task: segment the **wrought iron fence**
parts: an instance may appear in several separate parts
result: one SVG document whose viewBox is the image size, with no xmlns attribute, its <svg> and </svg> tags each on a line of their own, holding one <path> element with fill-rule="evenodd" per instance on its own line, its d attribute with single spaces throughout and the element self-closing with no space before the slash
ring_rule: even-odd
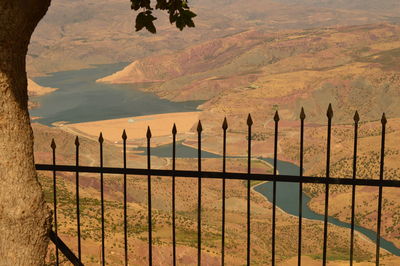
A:
<svg viewBox="0 0 400 266">
<path fill-rule="evenodd" d="M 343 185 L 352 186 L 350 248 L 349 263 L 353 266 L 354 242 L 355 207 L 356 186 L 370 186 L 379 188 L 377 212 L 376 265 L 379 265 L 380 251 L 382 204 L 382 195 L 383 187 L 400 187 L 400 180 L 384 180 L 385 134 L 387 121 L 384 113 L 381 119 L 381 147 L 379 179 L 356 179 L 357 167 L 357 149 L 359 116 L 356 111 L 354 117 L 354 144 L 352 177 L 330 177 L 331 142 L 332 122 L 333 112 L 330 104 L 327 111 L 327 139 L 326 162 L 326 175 L 322 177 L 303 176 L 304 150 L 304 124 L 306 117 L 303 107 L 300 114 L 300 127 L 299 174 L 295 176 L 277 174 L 278 142 L 278 126 L 280 119 L 277 110 L 274 117 L 274 147 L 273 174 L 259 174 L 251 173 L 251 154 L 252 128 L 253 122 L 249 113 L 247 121 L 248 131 L 247 173 L 226 172 L 226 144 L 228 124 L 225 117 L 222 126 L 223 133 L 222 166 L 222 172 L 208 171 L 203 171 L 201 157 L 202 133 L 203 129 L 200 120 L 197 127 L 198 147 L 197 161 L 198 171 L 176 170 L 176 143 L 177 129 L 174 123 L 172 130 L 173 143 L 172 148 L 172 170 L 151 169 L 151 140 L 152 136 L 150 128 L 147 129 L 147 169 L 127 168 L 127 135 L 124 130 L 122 135 L 123 147 L 123 168 L 103 167 L 103 146 L 104 140 L 101 132 L 99 137 L 100 167 L 80 166 L 79 161 L 79 137 L 75 139 L 76 155 L 75 153 L 76 162 L 74 166 L 56 164 L 56 145 L 53 138 L 51 145 L 53 157 L 53 164 L 49 165 L 43 164 L 37 164 L 35 169 L 43 171 L 53 171 L 54 231 L 50 234 L 51 238 L 56 245 L 56 263 L 59 263 L 58 248 L 76 265 L 82 265 L 81 229 L 80 216 L 79 173 L 98 173 L 100 177 L 101 215 L 101 261 L 104 266 L 106 262 L 105 251 L 104 184 L 104 174 L 123 174 L 124 252 L 125 265 L 128 265 L 128 239 L 127 229 L 128 225 L 127 204 L 127 175 L 138 175 L 147 176 L 148 230 L 148 264 L 152 265 L 153 261 L 152 212 L 152 197 L 151 192 L 152 176 L 172 177 L 172 264 L 176 265 L 177 258 L 176 253 L 176 237 L 175 178 L 197 178 L 198 193 L 197 197 L 197 263 L 201 266 L 202 238 L 201 217 L 202 197 L 202 179 L 222 179 L 222 189 L 221 254 L 221 264 L 225 265 L 225 246 L 226 180 L 230 179 L 247 181 L 247 265 L 250 265 L 251 257 L 251 229 L 250 225 L 251 217 L 251 205 L 250 180 L 273 181 L 271 257 L 270 265 L 275 265 L 276 261 L 275 255 L 276 215 L 276 182 L 294 182 L 299 184 L 299 193 L 298 242 L 297 246 L 298 254 L 298 265 L 301 265 L 302 245 L 302 195 L 304 183 L 325 184 L 325 195 L 322 264 L 327 265 L 327 250 L 329 191 L 330 185 Z M 57 218 L 57 190 L 56 186 L 57 172 L 68 172 L 75 173 L 76 188 L 77 244 L 77 257 L 67 248 L 57 236 L 58 229 Z"/>
</svg>

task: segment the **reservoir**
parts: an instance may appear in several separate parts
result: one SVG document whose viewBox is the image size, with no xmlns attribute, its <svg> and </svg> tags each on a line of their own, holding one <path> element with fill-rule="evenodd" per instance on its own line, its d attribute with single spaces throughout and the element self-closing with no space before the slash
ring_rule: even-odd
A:
<svg viewBox="0 0 400 266">
<path fill-rule="evenodd" d="M 35 78 L 33 80 L 42 86 L 58 88 L 55 92 L 39 97 L 33 97 L 31 100 L 39 103 L 41 107 L 30 110 L 31 116 L 42 117 L 34 121 L 51 126 L 52 123 L 62 121 L 73 123 L 85 122 L 119 118 L 164 113 L 193 111 L 197 110 L 197 106 L 204 101 L 173 102 L 160 98 L 151 93 L 144 92 L 137 89 L 150 86 L 150 84 L 113 84 L 97 83 L 96 80 L 116 72 L 123 68 L 128 63 L 117 63 L 119 64 L 98 65 L 88 69 L 50 73 L 48 76 Z"/>
</svg>

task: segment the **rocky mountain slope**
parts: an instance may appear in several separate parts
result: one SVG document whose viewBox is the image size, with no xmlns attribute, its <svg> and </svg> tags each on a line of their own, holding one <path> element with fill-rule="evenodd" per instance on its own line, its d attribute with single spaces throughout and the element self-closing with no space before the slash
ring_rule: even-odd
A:
<svg viewBox="0 0 400 266">
<path fill-rule="evenodd" d="M 46 94 L 54 92 L 54 91 L 58 89 L 56 88 L 45 87 L 38 84 L 32 80 L 28 78 L 28 96 L 31 97 L 42 96 Z M 29 99 L 28 103 L 29 109 L 35 108 L 38 107 L 39 104 L 36 102 Z"/>
<path fill-rule="evenodd" d="M 253 28 L 275 31 L 279 29 L 299 29 L 326 26 L 362 24 L 396 20 L 396 11 L 390 6 L 380 5 L 380 9 L 366 9 L 362 7 L 346 8 L 341 5 L 317 6 L 307 5 L 307 1 L 290 1 L 284 2 L 276 0 L 257 1 L 253 0 L 224 0 L 220 1 L 202 0 L 194 0 L 189 2 L 194 10 L 198 15 L 195 20 L 196 28 L 181 32 L 170 25 L 165 15 L 160 15 L 156 23 L 159 32 L 155 35 L 144 32 L 134 33 L 134 26 L 135 13 L 130 10 L 130 0 L 93 0 L 73 1 L 53 0 L 48 13 L 38 26 L 32 38 L 27 59 L 28 65 L 28 71 L 31 76 L 36 76 L 51 72 L 78 69 L 88 67 L 92 64 L 99 64 L 131 61 L 154 54 L 177 51 L 202 42 Z"/>
<path fill-rule="evenodd" d="M 209 41 L 177 52 L 164 55 L 156 55 L 135 61 L 122 70 L 98 81 L 116 83 L 159 82 L 146 90 L 153 92 L 162 97 L 175 101 L 198 100 L 208 100 L 200 107 L 203 111 L 203 118 L 207 120 L 210 114 L 219 119 L 224 116 L 244 116 L 243 109 L 260 117 L 272 115 L 275 109 L 279 109 L 284 118 L 290 120 L 297 119 L 300 107 L 304 106 L 308 111 L 308 120 L 320 123 L 326 120 L 323 115 L 329 102 L 338 107 L 334 118 L 341 123 L 349 121 L 353 113 L 357 109 L 364 114 L 365 119 L 377 119 L 384 110 L 390 118 L 400 115 L 400 108 L 395 99 L 399 97 L 400 67 L 398 59 L 400 55 L 400 26 L 393 24 L 374 24 L 369 25 L 314 29 L 298 31 L 284 31 L 273 34 L 260 31 L 249 31 Z"/>
<path fill-rule="evenodd" d="M 400 3 L 396 0 L 355 0 L 351 1 L 341 0 L 283 0 L 279 2 L 290 4 L 299 4 L 311 6 L 316 7 L 337 8 L 349 10 L 359 10 L 384 12 L 388 14 L 396 17 L 400 9 Z"/>
<path fill-rule="evenodd" d="M 28 79 L 28 95 L 32 97 L 37 96 L 42 96 L 49 93 L 53 92 L 58 89 L 56 88 L 45 87 L 38 84 L 32 80 L 30 79 Z"/>
</svg>

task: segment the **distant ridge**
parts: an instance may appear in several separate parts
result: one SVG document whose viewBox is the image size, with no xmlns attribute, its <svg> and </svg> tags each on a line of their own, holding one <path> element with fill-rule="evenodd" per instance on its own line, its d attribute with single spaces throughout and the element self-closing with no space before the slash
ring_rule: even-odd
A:
<svg viewBox="0 0 400 266">
<path fill-rule="evenodd" d="M 383 110 L 394 116 L 400 115 L 400 107 L 392 100 L 400 96 L 397 88 L 400 84 L 400 26 L 384 23 L 330 28 L 320 28 L 297 31 L 282 31 L 274 34 L 255 30 L 209 41 L 190 47 L 178 52 L 151 56 L 135 61 L 117 73 L 99 80 L 101 82 L 119 83 L 160 82 L 147 90 L 155 93 L 161 97 L 176 101 L 199 100 L 209 100 L 201 107 L 218 113 L 228 109 L 233 113 L 246 109 L 257 107 L 260 112 L 270 112 L 275 104 L 287 114 L 289 118 L 297 119 L 297 113 L 302 105 L 309 107 L 311 119 L 331 101 L 334 105 L 346 107 L 335 118 L 341 119 L 358 109 L 370 118 L 378 117 Z M 228 106 L 235 106 L 236 111 Z"/>
<path fill-rule="evenodd" d="M 133 23 L 135 14 L 130 9 L 129 0 L 82 0 L 80 1 L 53 1 L 47 14 L 38 26 L 33 35 L 27 58 L 27 65 L 29 76 L 38 76 L 53 72 L 86 68 L 93 64 L 105 64 L 135 60 L 162 52 L 166 53 L 176 51 L 210 40 L 255 28 L 270 31 L 324 27 L 339 25 L 349 25 L 375 23 L 385 21 L 394 22 L 399 13 L 399 9 L 394 7 L 398 0 L 360 0 L 352 1 L 336 0 L 332 1 L 282 0 L 221 0 L 217 1 L 207 0 L 198 0 L 190 1 L 192 8 L 198 15 L 195 20 L 196 28 L 181 32 L 170 25 L 167 17 L 161 16 L 156 22 L 158 29 L 157 36 L 144 32 L 135 33 Z"/>
</svg>

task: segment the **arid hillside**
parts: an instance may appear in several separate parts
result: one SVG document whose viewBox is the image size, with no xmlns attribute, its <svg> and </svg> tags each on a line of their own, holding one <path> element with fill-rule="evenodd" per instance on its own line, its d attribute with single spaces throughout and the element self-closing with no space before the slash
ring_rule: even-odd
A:
<svg viewBox="0 0 400 266">
<path fill-rule="evenodd" d="M 56 88 L 44 87 L 38 84 L 32 80 L 30 79 L 28 79 L 28 95 L 31 97 L 40 96 L 56 91 L 54 90 L 58 90 Z"/>
<path fill-rule="evenodd" d="M 50 9 L 35 31 L 30 45 L 27 59 L 28 67 L 28 73 L 32 76 L 44 75 L 49 72 L 86 68 L 93 64 L 100 64 L 133 61 L 153 54 L 166 53 L 180 50 L 205 41 L 244 31 L 251 28 L 264 29 L 272 32 L 281 29 L 297 29 L 339 25 L 350 25 L 391 21 L 395 19 L 391 13 L 395 12 L 390 6 L 385 8 L 364 10 L 359 8 L 348 9 L 338 6 L 323 7 L 304 5 L 300 3 L 282 3 L 282 1 L 228 0 L 217 1 L 205 0 L 188 1 L 192 8 L 198 15 L 195 20 L 196 28 L 181 32 L 170 24 L 166 15 L 160 15 L 156 23 L 159 32 L 155 35 L 144 32 L 135 33 L 134 22 L 136 14 L 130 10 L 130 0 L 93 0 L 73 1 L 53 0 Z"/>
<path fill-rule="evenodd" d="M 322 122 L 320 114 L 324 113 L 329 102 L 336 106 L 340 106 L 335 113 L 335 120 L 344 124 L 357 108 L 367 120 L 376 119 L 384 110 L 390 118 L 400 115 L 400 108 L 394 99 L 399 98 L 400 72 L 399 58 L 400 40 L 400 26 L 393 24 L 376 24 L 358 26 L 313 29 L 298 31 L 282 31 L 274 34 L 258 31 L 249 31 L 209 41 L 171 54 L 154 56 L 135 61 L 124 69 L 98 81 L 116 83 L 131 83 L 147 81 L 155 81 L 159 84 L 147 89 L 162 97 L 175 101 L 198 100 L 208 100 L 199 108 L 204 111 L 202 118 L 208 120 L 211 113 L 213 118 L 222 119 L 224 115 L 245 118 L 244 109 L 259 118 L 272 116 L 277 108 L 286 120 L 296 120 L 300 107 L 304 106 L 308 111 L 308 120 L 318 123 Z"/>
<path fill-rule="evenodd" d="M 281 2 L 289 4 L 299 4 L 317 7 L 342 8 L 340 9 L 355 10 L 375 11 L 384 12 L 389 15 L 396 16 L 396 12 L 400 11 L 400 3 L 396 0 L 355 0 L 351 1 L 341 0 L 282 0 Z"/>
<path fill-rule="evenodd" d="M 99 174 L 80 174 L 80 195 L 83 262 L 87 265 L 98 265 L 101 259 L 100 186 Z M 177 249 L 178 263 L 186 265 L 196 265 L 197 221 L 197 179 L 177 178 Z M 244 265 L 246 256 L 246 183 L 238 180 L 228 180 L 226 199 L 226 262 L 230 265 Z M 147 178 L 142 176 L 128 176 L 128 225 L 129 260 L 134 265 L 147 263 Z M 105 233 L 106 257 L 109 264 L 118 265 L 123 262 L 123 180 L 121 175 L 105 175 L 104 187 L 105 195 Z M 152 176 L 154 265 L 163 265 L 171 259 L 171 178 Z M 221 180 L 203 180 L 202 233 L 202 261 L 208 265 L 220 265 L 221 229 Z M 271 204 L 262 196 L 252 189 L 252 265 L 266 265 L 270 262 L 271 238 Z M 58 231 L 61 237 L 73 251 L 77 250 L 75 190 L 75 173 L 57 172 L 58 214 Z M 51 163 L 51 150 L 48 143 L 53 137 L 57 144 L 56 155 L 58 164 L 74 164 L 74 136 L 59 129 L 34 124 L 34 129 L 36 142 L 35 155 L 37 163 Z M 297 218 L 277 210 L 277 227 L 276 258 L 280 265 L 292 265 L 297 253 L 296 246 L 292 244 L 297 242 Z M 322 250 L 323 222 L 303 220 L 303 262 L 309 265 L 318 264 Z M 333 265 L 342 265 L 347 260 L 349 247 L 347 239 L 349 231 L 340 227 L 330 226 L 328 255 Z M 81 136 L 80 158 L 82 165 L 98 165 L 98 142 Z M 358 262 L 366 263 L 373 258 L 374 244 L 357 234 L 355 256 Z M 121 148 L 106 142 L 104 148 L 106 166 L 121 166 Z M 48 204 L 53 207 L 52 172 L 39 172 L 39 176 Z M 228 171 L 245 171 L 246 160 L 232 157 L 227 164 Z M 145 157 L 128 152 L 128 167 L 145 167 Z M 177 169 L 196 169 L 196 159 L 177 159 Z M 203 159 L 203 168 L 209 170 L 220 170 L 220 159 Z M 253 163 L 253 171 L 257 173 L 271 172 L 270 166 L 255 159 Z M 169 169 L 171 166 L 168 159 L 152 157 L 153 167 Z M 395 257 L 382 250 L 382 261 L 389 264 L 399 262 Z M 48 263 L 54 262 L 54 248 L 50 243 Z M 66 264 L 65 259 L 61 258 L 62 265 Z"/>
<path fill-rule="evenodd" d="M 57 88 L 44 87 L 38 84 L 32 80 L 30 79 L 28 79 L 28 94 L 29 98 L 38 96 L 42 96 L 46 94 L 54 92 Z M 38 107 L 38 103 L 30 99 L 28 103 L 29 109 Z"/>
<path fill-rule="evenodd" d="M 200 117 L 204 128 L 202 137 L 204 150 L 218 153 L 222 150 L 222 119 L 228 117 L 228 156 L 246 155 L 247 134 L 246 115 L 251 112 L 254 122 L 252 138 L 253 171 L 261 173 L 271 172 L 271 167 L 256 157 L 271 157 L 273 150 L 273 113 L 278 110 L 281 118 L 279 133 L 278 159 L 299 163 L 299 111 L 302 106 L 306 109 L 305 175 L 324 175 L 326 143 L 326 109 L 329 102 L 334 105 L 331 176 L 347 176 L 351 174 L 352 152 L 352 119 L 355 109 L 361 114 L 358 178 L 376 178 L 379 159 L 380 128 L 379 119 L 384 111 L 388 118 L 385 178 L 398 178 L 400 157 L 398 148 L 400 109 L 398 102 L 400 94 L 400 30 L 398 14 L 400 10 L 397 0 L 380 1 L 376 0 L 337 1 L 297 0 L 272 1 L 240 0 L 195 0 L 189 1 L 197 15 L 195 28 L 180 32 L 169 24 L 166 17 L 161 15 L 157 21 L 158 35 L 145 32 L 134 33 L 134 14 L 130 9 L 130 0 L 97 0 L 70 1 L 54 0 L 50 10 L 35 32 L 27 59 L 29 76 L 33 77 L 56 71 L 79 69 L 95 64 L 131 61 L 130 65 L 98 82 L 121 83 L 155 82 L 145 90 L 172 101 L 203 100 Z M 84 265 L 98 265 L 100 261 L 100 183 L 99 174 L 80 174 Z M 180 178 L 177 182 L 178 263 L 196 266 L 197 180 Z M 147 263 L 147 178 L 128 175 L 128 200 L 130 261 L 139 265 Z M 227 195 L 227 265 L 245 265 L 246 199 L 246 184 L 241 181 L 229 181 Z M 171 178 L 153 176 L 154 265 L 161 265 L 171 256 Z M 122 175 L 105 175 L 106 222 L 106 254 L 109 265 L 120 265 L 123 259 Z M 219 265 L 221 226 L 221 180 L 204 180 L 203 185 L 203 262 L 209 265 Z M 52 163 L 50 140 L 56 139 L 57 164 L 75 164 L 75 136 L 59 128 L 33 124 L 35 136 L 35 163 Z M 252 191 L 252 265 L 266 265 L 270 262 L 271 204 L 257 192 Z M 59 231 L 63 240 L 76 252 L 75 175 L 61 172 L 57 174 L 59 219 Z M 277 210 L 277 260 L 280 265 L 294 265 L 297 253 L 297 218 Z M 384 189 L 382 236 L 400 247 L 400 211 L 398 190 Z M 305 220 L 303 224 L 303 265 L 321 265 L 323 222 Z M 357 191 L 356 223 L 372 230 L 376 227 L 376 189 L 360 187 Z M 349 246 L 349 229 L 329 225 L 328 259 L 335 265 L 347 265 Z M 329 214 L 343 221 L 349 222 L 350 200 L 349 188 L 332 186 Z M 80 136 L 80 164 L 97 166 L 99 162 L 99 144 L 96 136 Z M 355 257 L 361 265 L 371 265 L 374 258 L 375 245 L 360 234 L 355 235 Z M 120 143 L 106 141 L 104 145 L 105 166 L 121 167 L 123 156 Z M 310 208 L 323 214 L 323 186 L 305 185 L 305 192 L 311 197 Z M 48 203 L 52 205 L 52 173 L 39 172 L 39 177 Z M 128 167 L 146 168 L 146 157 L 135 152 L 132 145 L 128 152 Z M 228 161 L 228 171 L 246 171 L 246 160 L 235 158 Z M 196 147 L 197 141 L 194 129 L 181 135 L 184 145 Z M 204 170 L 221 170 L 221 159 L 203 159 Z M 170 159 L 152 156 L 152 167 L 170 169 Z M 196 169 L 196 159 L 178 159 L 177 169 Z M 44 88 L 30 81 L 30 96 L 51 92 L 52 88 Z M 397 266 L 399 259 L 382 250 L 383 264 Z M 130 144 L 144 145 L 145 139 L 130 140 Z M 55 260 L 50 249 L 49 262 Z M 157 143 L 165 143 L 166 136 Z"/>
</svg>

